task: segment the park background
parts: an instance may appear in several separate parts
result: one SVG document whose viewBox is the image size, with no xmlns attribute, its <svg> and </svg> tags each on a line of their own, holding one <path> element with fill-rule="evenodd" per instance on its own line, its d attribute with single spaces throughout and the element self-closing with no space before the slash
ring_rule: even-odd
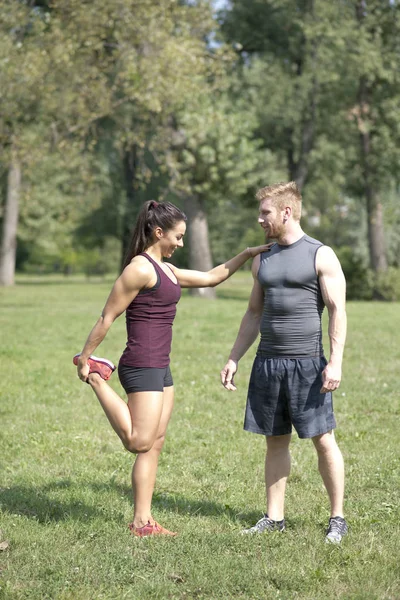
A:
<svg viewBox="0 0 400 600">
<path fill-rule="evenodd" d="M 398 167 L 400 159 L 400 8 L 397 0 L 254 0 L 225 2 L 130 0 L 0 0 L 0 307 L 1 345 L 0 598 L 5 600 L 240 599 L 400 599 L 399 508 L 398 396 L 400 301 L 400 215 Z M 339 441 L 347 464 L 346 508 L 352 532 L 339 549 L 324 545 L 323 535 L 329 514 L 312 447 L 293 438 L 293 468 L 287 499 L 288 531 L 282 536 L 242 539 L 237 531 L 258 519 L 264 507 L 263 438 L 242 433 L 242 417 L 253 348 L 241 362 L 238 393 L 228 395 L 217 382 L 247 303 L 252 276 L 244 270 L 218 289 L 183 295 L 174 327 L 172 363 L 176 388 L 176 406 L 160 466 L 154 509 L 159 521 L 181 533 L 175 540 L 133 540 L 125 526 L 131 517 L 129 474 L 132 457 L 123 451 L 87 388 L 76 380 L 70 357 L 79 349 L 101 309 L 120 266 L 130 232 L 141 204 L 147 199 L 172 200 L 189 215 L 186 246 L 173 257 L 179 265 L 206 270 L 247 246 L 263 242 L 253 193 L 259 186 L 295 179 L 304 196 L 303 228 L 334 248 L 341 259 L 348 283 L 349 328 L 343 382 L 335 397 Z M 117 361 L 124 344 L 124 322 L 120 318 L 101 348 L 102 353 Z M 121 392 L 117 377 L 111 384 Z"/>
<path fill-rule="evenodd" d="M 256 227 L 255 189 L 279 181 L 295 180 L 304 196 L 303 226 L 309 234 L 331 245 L 338 252 L 348 280 L 348 299 L 400 300 L 400 218 L 399 185 L 400 140 L 399 5 L 396 0 L 254 0 L 211 3 L 203 0 L 80 1 L 0 0 L 0 161 L 1 229 L 0 284 L 13 285 L 16 272 L 31 273 L 98 274 L 117 273 L 139 207 L 146 199 L 171 200 L 183 208 L 189 218 L 187 248 L 175 256 L 179 264 L 207 270 L 242 248 L 262 241 L 262 231 Z"/>
</svg>

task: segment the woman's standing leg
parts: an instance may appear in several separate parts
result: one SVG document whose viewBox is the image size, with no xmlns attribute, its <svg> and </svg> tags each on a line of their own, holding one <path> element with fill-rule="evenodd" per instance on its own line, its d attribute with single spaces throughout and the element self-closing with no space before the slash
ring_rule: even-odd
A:
<svg viewBox="0 0 400 600">
<path fill-rule="evenodd" d="M 154 523 L 151 513 L 151 504 L 154 488 L 158 463 L 158 458 L 163 445 L 166 431 L 173 407 L 174 393 L 173 386 L 166 387 L 163 392 L 137 392 L 128 394 L 128 404 L 123 400 L 118 395 L 98 374 L 89 374 L 89 381 L 110 423 L 128 451 L 138 454 L 132 472 L 132 484 L 134 499 L 134 518 L 133 525 L 138 528 L 150 523 Z"/>
<path fill-rule="evenodd" d="M 138 454 L 132 470 L 132 485 L 134 500 L 134 512 L 133 525 L 138 528 L 142 527 L 148 523 L 154 523 L 151 512 L 151 506 L 155 483 L 159 456 L 163 446 L 166 432 L 173 408 L 174 396 L 174 388 L 171 386 L 164 388 L 163 396 L 162 410 L 157 429 L 155 440 L 150 450 Z M 131 412 L 132 422 L 136 423 L 142 412 L 139 405 L 137 397 L 143 393 L 128 394 L 128 405 Z"/>
</svg>

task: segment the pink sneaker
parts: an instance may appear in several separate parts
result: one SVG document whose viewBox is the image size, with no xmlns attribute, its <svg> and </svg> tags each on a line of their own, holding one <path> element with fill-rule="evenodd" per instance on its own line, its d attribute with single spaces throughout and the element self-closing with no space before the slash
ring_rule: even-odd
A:
<svg viewBox="0 0 400 600">
<path fill-rule="evenodd" d="M 96 373 L 100 375 L 104 380 L 108 380 L 111 376 L 113 372 L 116 368 L 114 364 L 110 361 L 106 359 L 97 357 L 91 354 L 87 361 L 90 369 L 88 373 Z M 73 358 L 73 364 L 77 365 L 80 354 L 78 352 Z"/>
<path fill-rule="evenodd" d="M 147 524 L 142 527 L 135 527 L 133 523 L 129 523 L 129 528 L 131 532 L 134 536 L 141 537 L 145 537 L 155 535 L 163 535 L 176 536 L 177 534 L 176 532 L 172 532 L 166 529 L 156 522 L 152 526 L 149 521 Z"/>
</svg>

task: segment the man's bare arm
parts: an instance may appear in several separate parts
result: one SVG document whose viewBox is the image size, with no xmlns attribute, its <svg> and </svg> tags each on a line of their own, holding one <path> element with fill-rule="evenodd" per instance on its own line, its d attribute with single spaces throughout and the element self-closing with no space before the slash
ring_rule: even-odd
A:
<svg viewBox="0 0 400 600">
<path fill-rule="evenodd" d="M 330 356 L 329 361 L 323 373 L 323 385 L 320 392 L 324 393 L 337 389 L 340 385 L 342 374 L 342 362 L 346 336 L 347 324 L 346 309 L 345 305 L 346 287 L 345 278 L 340 263 L 333 250 L 327 246 L 322 246 L 318 251 L 316 259 L 316 266 L 320 284 L 323 300 L 327 308 L 329 316 L 329 326 L 328 331 L 330 343 Z"/>
<path fill-rule="evenodd" d="M 237 366 L 239 361 L 244 355 L 257 338 L 260 328 L 260 324 L 263 306 L 264 296 L 263 290 L 257 279 L 257 273 L 259 268 L 260 260 L 259 255 L 254 259 L 252 267 L 253 280 L 253 286 L 247 310 L 242 320 L 236 340 L 232 349 L 227 363 L 221 372 L 221 381 L 225 388 L 232 391 L 236 390 L 233 378 L 237 370 Z"/>
</svg>

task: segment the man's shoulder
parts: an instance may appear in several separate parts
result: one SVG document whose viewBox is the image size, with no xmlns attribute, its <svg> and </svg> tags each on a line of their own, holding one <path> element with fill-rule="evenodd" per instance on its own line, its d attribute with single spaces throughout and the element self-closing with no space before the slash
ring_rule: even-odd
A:
<svg viewBox="0 0 400 600">
<path fill-rule="evenodd" d="M 312 237 L 306 234 L 305 234 L 303 239 L 304 241 L 305 242 L 311 245 L 318 246 L 316 247 L 325 246 L 325 244 L 319 240 Z"/>
<path fill-rule="evenodd" d="M 338 260 L 335 251 L 329 246 L 318 240 L 306 235 L 305 238 L 306 243 L 313 248 L 313 253 L 316 258 L 317 264 L 321 269 L 324 264 L 328 264 L 333 260 L 338 262 Z"/>
</svg>

